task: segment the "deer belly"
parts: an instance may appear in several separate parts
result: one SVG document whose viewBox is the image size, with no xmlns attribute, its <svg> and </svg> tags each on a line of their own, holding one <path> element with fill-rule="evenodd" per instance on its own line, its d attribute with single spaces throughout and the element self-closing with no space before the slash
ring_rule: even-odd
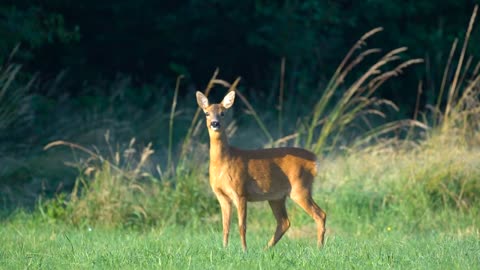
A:
<svg viewBox="0 0 480 270">
<path fill-rule="evenodd" d="M 248 201 L 258 201 L 273 200 L 277 200 L 282 198 L 286 196 L 290 193 L 291 187 L 288 183 L 273 183 L 275 184 L 270 183 L 266 184 L 266 183 L 252 180 L 246 183 L 246 195 Z"/>
</svg>

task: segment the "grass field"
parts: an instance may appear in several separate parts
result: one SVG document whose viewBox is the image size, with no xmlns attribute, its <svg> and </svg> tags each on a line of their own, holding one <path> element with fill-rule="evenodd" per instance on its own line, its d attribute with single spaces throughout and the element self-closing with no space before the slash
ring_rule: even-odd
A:
<svg viewBox="0 0 480 270">
<path fill-rule="evenodd" d="M 241 251 L 237 232 L 232 234 L 229 247 L 225 249 L 221 247 L 221 234 L 218 226 L 203 228 L 169 227 L 144 231 L 124 229 L 76 229 L 69 226 L 48 224 L 29 218 L 17 218 L 13 220 L 3 223 L 0 229 L 0 237 L 2 241 L 0 248 L 0 268 L 5 269 L 179 269 L 391 269 L 480 269 L 480 242 L 478 232 L 474 234 L 458 235 L 439 232 L 420 233 L 416 232 L 407 233 L 385 230 L 365 235 L 355 235 L 351 233 L 327 233 L 327 240 L 324 249 L 317 249 L 313 240 L 315 235 L 306 235 L 299 238 L 292 234 L 287 235 L 275 248 L 268 250 L 263 249 L 273 228 L 255 228 L 247 233 L 249 248 L 246 254 Z"/>
</svg>

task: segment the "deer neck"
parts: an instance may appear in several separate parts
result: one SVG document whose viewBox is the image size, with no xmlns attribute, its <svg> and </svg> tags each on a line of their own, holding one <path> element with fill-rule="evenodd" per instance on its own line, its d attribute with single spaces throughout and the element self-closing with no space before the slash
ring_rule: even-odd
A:
<svg viewBox="0 0 480 270">
<path fill-rule="evenodd" d="M 226 134 L 223 132 L 219 133 L 221 134 L 210 134 L 210 158 L 211 162 L 219 161 L 220 162 L 226 159 L 228 159 L 228 157 L 230 153 L 230 148 Z"/>
</svg>

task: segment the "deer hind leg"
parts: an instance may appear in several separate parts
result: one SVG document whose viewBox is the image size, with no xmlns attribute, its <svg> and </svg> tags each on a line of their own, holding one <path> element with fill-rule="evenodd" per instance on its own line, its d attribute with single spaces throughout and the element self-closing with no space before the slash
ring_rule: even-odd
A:
<svg viewBox="0 0 480 270">
<path fill-rule="evenodd" d="M 319 247 L 323 246 L 324 240 L 325 229 L 326 217 L 326 213 L 314 202 L 312 197 L 309 191 L 306 190 L 302 192 L 298 192 L 293 195 L 293 191 L 291 195 L 292 200 L 296 202 L 299 205 L 313 218 L 316 223 L 317 227 L 317 246 Z"/>
<path fill-rule="evenodd" d="M 270 206 L 277 222 L 277 225 L 276 230 L 273 236 L 269 242 L 267 247 L 273 247 L 282 237 L 289 228 L 290 226 L 290 221 L 289 221 L 286 209 L 285 200 L 286 202 L 286 197 L 281 198 L 283 199 L 275 200 L 270 200 L 269 203 Z"/>
<path fill-rule="evenodd" d="M 221 207 L 222 216 L 223 232 L 223 247 L 227 247 L 228 243 L 230 227 L 231 211 L 231 200 L 226 196 L 222 194 L 218 193 L 216 195 L 218 200 Z"/>
</svg>

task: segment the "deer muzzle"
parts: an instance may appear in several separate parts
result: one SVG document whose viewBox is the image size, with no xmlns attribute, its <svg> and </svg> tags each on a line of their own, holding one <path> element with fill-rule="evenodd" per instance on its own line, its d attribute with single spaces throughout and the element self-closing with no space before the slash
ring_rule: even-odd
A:
<svg viewBox="0 0 480 270">
<path fill-rule="evenodd" d="M 213 130 L 217 130 L 220 129 L 220 122 L 218 121 L 211 121 L 210 125 Z"/>
</svg>

